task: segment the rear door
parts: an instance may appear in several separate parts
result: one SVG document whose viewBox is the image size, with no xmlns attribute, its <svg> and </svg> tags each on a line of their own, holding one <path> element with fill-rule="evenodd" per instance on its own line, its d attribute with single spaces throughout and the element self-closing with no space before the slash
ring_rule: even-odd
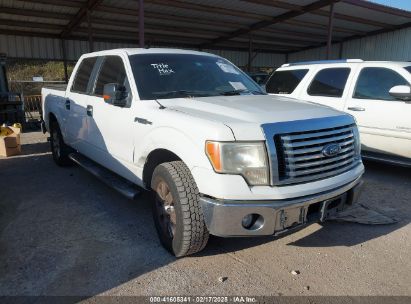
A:
<svg viewBox="0 0 411 304">
<path fill-rule="evenodd" d="M 389 90 L 393 87 L 399 85 L 410 85 L 408 75 L 405 69 L 385 67 L 369 64 L 356 71 L 355 84 L 350 91 L 345 110 L 356 118 L 360 131 L 363 150 L 367 151 L 394 155 L 398 156 L 411 158 L 411 104 L 396 99 L 389 94 Z"/>
<path fill-rule="evenodd" d="M 134 145 L 133 128 L 135 127 L 134 116 L 135 118 L 132 100 L 132 94 L 128 78 L 128 74 L 126 70 L 125 62 L 121 56 L 115 55 L 98 57 L 98 69 L 86 107 L 89 109 L 88 124 L 88 131 L 87 140 L 93 152 L 93 159 L 115 172 L 128 179 L 133 181 L 135 175 L 132 173 Z M 121 107 L 106 103 L 103 98 L 103 93 L 104 85 L 110 83 L 117 83 L 125 86 L 128 92 L 128 101 L 126 107 Z"/>
<path fill-rule="evenodd" d="M 308 82 L 304 88 L 301 91 L 298 98 L 328 106 L 343 111 L 345 99 L 348 93 L 348 85 L 352 77 L 353 67 L 346 65 L 340 65 L 337 67 L 318 67 L 312 80 Z"/>
<path fill-rule="evenodd" d="M 96 57 L 92 57 L 88 58 L 84 58 L 75 72 L 75 76 L 66 95 L 65 105 L 64 105 L 66 113 L 66 120 L 64 123 L 65 134 L 67 135 L 65 139 L 69 145 L 83 153 L 85 153 L 87 148 L 85 145 L 87 134 L 87 121 L 86 108 L 91 79 L 96 61 Z"/>
</svg>

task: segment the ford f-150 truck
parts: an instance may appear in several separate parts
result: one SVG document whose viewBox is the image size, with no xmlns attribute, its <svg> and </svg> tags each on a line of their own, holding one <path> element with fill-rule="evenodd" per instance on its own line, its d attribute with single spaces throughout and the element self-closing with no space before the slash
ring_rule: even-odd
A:
<svg viewBox="0 0 411 304">
<path fill-rule="evenodd" d="M 163 49 L 118 49 L 82 55 L 75 67 L 67 87 L 42 88 L 44 130 L 50 132 L 51 151 L 55 162 L 61 166 L 77 163 L 131 199 L 143 188 L 151 192 L 154 221 L 161 243 L 178 258 L 204 249 L 210 234 L 226 237 L 243 236 L 277 235 L 295 229 L 313 221 L 322 221 L 355 203 L 359 194 L 364 167 L 361 160 L 359 134 L 353 117 L 328 107 L 283 97 L 266 95 L 252 79 L 227 60 L 215 55 L 194 51 Z"/>
</svg>

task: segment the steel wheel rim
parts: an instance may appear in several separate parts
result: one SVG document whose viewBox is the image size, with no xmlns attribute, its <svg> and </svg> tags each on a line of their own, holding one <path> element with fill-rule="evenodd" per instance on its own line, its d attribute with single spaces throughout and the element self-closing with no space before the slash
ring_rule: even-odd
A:
<svg viewBox="0 0 411 304">
<path fill-rule="evenodd" d="M 53 149 L 56 155 L 56 156 L 60 157 L 60 146 L 59 139 L 57 131 L 53 131 L 52 138 L 53 136 Z"/>
<path fill-rule="evenodd" d="M 174 205 L 174 200 L 172 194 L 168 185 L 164 180 L 159 180 L 161 181 L 157 184 L 156 191 L 156 203 L 155 201 L 156 206 L 157 214 L 159 218 L 159 221 L 162 231 L 172 239 L 175 235 L 176 223 L 176 217 Z"/>
</svg>

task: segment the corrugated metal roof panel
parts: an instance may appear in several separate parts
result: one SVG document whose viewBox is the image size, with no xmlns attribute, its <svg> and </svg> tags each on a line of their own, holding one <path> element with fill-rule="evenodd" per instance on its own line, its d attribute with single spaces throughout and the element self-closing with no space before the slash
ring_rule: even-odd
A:
<svg viewBox="0 0 411 304">
<path fill-rule="evenodd" d="M 59 25 L 63 25 L 67 24 L 67 20 L 61 19 L 56 19 L 37 17 L 33 17 L 29 16 L 25 17 L 24 21 L 21 20 L 21 16 L 16 15 L 12 14 L 2 13 L 0 7 L 0 22 L 3 20 L 11 20 L 20 22 L 21 26 L 24 27 L 29 27 L 25 24 L 28 22 L 41 23 L 46 24 Z"/>
<path fill-rule="evenodd" d="M 191 0 L 186 2 L 194 3 L 199 5 L 203 5 L 228 9 L 233 11 L 246 12 L 252 14 L 260 15 L 264 16 L 269 17 L 275 16 L 286 12 L 286 10 L 272 6 L 273 7 L 268 7 L 265 5 L 261 5 L 257 3 L 252 3 L 247 1 L 231 0 L 223 0 L 225 1 L 217 0 Z"/>
<path fill-rule="evenodd" d="M 29 2 L 21 0 L 0 0 L 0 6 L 7 7 L 19 8 L 21 9 L 36 10 L 48 12 L 59 13 L 75 14 L 78 10 L 78 8 L 56 5 L 46 4 L 34 2 Z M 24 20 L 24 18 L 21 19 Z"/>
<path fill-rule="evenodd" d="M 335 28 L 336 27 L 340 27 L 349 30 L 357 31 L 368 32 L 379 29 L 378 27 L 357 23 L 346 21 L 335 18 L 333 22 Z M 320 16 L 312 14 L 305 14 L 298 17 L 292 19 L 294 20 L 306 22 L 311 22 L 321 24 L 325 26 L 326 28 L 328 25 L 328 17 L 324 16 Z"/>
<path fill-rule="evenodd" d="M 269 19 L 287 12 L 284 8 L 275 7 L 275 1 L 270 5 L 241 0 L 176 0 L 172 1 L 160 0 L 145 0 L 146 24 L 147 38 L 160 44 L 165 42 L 174 44 L 182 42 L 188 42 L 201 44 L 215 38 L 220 37 L 263 20 Z M 22 15 L 0 12 L 0 34 L 12 34 L 11 30 L 24 32 L 49 34 L 60 34 L 64 26 L 70 22 L 69 16 L 75 16 L 79 10 L 87 2 L 77 0 L 49 2 L 21 0 L 0 0 L 0 7 L 14 8 L 26 11 Z M 321 15 L 329 9 L 325 6 L 320 14 L 305 14 L 297 17 L 287 22 L 281 22 L 255 32 L 255 45 L 274 44 L 290 46 L 290 50 L 296 50 L 307 46 L 306 40 L 311 40 L 314 44 L 326 41 L 328 18 Z M 122 39 L 127 39 L 127 33 L 136 33 L 138 29 L 138 1 L 120 0 L 103 0 L 101 5 L 106 11 L 99 11 L 98 7 L 92 14 L 92 19 L 102 21 L 110 19 L 106 24 L 99 22 L 94 24 L 93 28 L 99 30 L 95 37 L 101 37 L 109 40 L 116 37 L 115 30 Z M 341 2 L 335 5 L 335 13 L 366 19 L 383 24 L 391 24 L 395 25 L 404 24 L 411 21 L 401 12 L 373 5 L 368 2 L 357 2 L 350 4 Z M 336 40 L 381 29 L 379 25 L 371 25 L 342 19 L 338 17 L 334 21 L 335 28 L 333 36 Z M 398 45 L 402 42 L 388 36 L 381 41 L 369 39 L 365 45 L 360 45 L 365 53 L 371 43 L 386 41 Z M 80 26 L 75 28 L 71 36 L 85 39 L 87 26 L 84 22 Z M 281 0 L 289 5 L 303 6 L 313 3 L 318 0 Z M 247 44 L 247 33 L 232 40 L 231 48 L 237 46 L 241 43 Z M 52 18 L 30 16 L 30 12 L 52 12 Z M 83 50 L 82 45 L 88 45 L 83 40 L 77 44 L 72 42 L 74 54 L 78 54 L 79 50 Z M 380 47 L 382 53 L 375 52 L 382 56 L 388 51 L 395 51 L 384 45 Z M 33 23 L 50 24 L 54 31 L 40 25 L 34 27 Z M 270 33 L 270 30 L 287 30 L 289 34 Z M 126 10 L 126 14 L 109 12 L 116 8 Z M 230 46 L 230 42 L 225 41 L 218 44 L 221 48 Z M 123 25 L 113 25 L 115 21 L 126 23 Z M 46 51 L 54 49 L 47 48 L 45 53 L 51 55 L 56 53 Z M 26 41 L 23 41 L 26 46 L 33 46 Z M 403 49 L 408 50 L 407 40 Z M 55 18 L 60 15 L 67 18 Z M 306 54 L 315 55 L 315 51 Z M 8 20 L 16 21 L 8 24 Z M 293 30 L 299 33 L 293 35 Z M 17 27 L 16 22 L 21 22 Z M 306 33 L 306 38 L 301 34 Z M 363 5 L 372 7 L 367 8 Z"/>
</svg>

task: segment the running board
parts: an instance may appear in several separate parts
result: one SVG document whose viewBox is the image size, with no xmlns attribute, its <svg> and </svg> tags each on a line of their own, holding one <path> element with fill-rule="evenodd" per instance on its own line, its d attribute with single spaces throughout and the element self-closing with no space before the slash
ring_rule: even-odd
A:
<svg viewBox="0 0 411 304">
<path fill-rule="evenodd" d="M 68 155 L 72 161 L 80 166 L 109 186 L 111 187 L 123 195 L 130 199 L 134 199 L 140 192 L 135 185 L 130 182 L 122 177 L 112 172 L 88 158 L 78 153 L 72 153 Z"/>
</svg>

